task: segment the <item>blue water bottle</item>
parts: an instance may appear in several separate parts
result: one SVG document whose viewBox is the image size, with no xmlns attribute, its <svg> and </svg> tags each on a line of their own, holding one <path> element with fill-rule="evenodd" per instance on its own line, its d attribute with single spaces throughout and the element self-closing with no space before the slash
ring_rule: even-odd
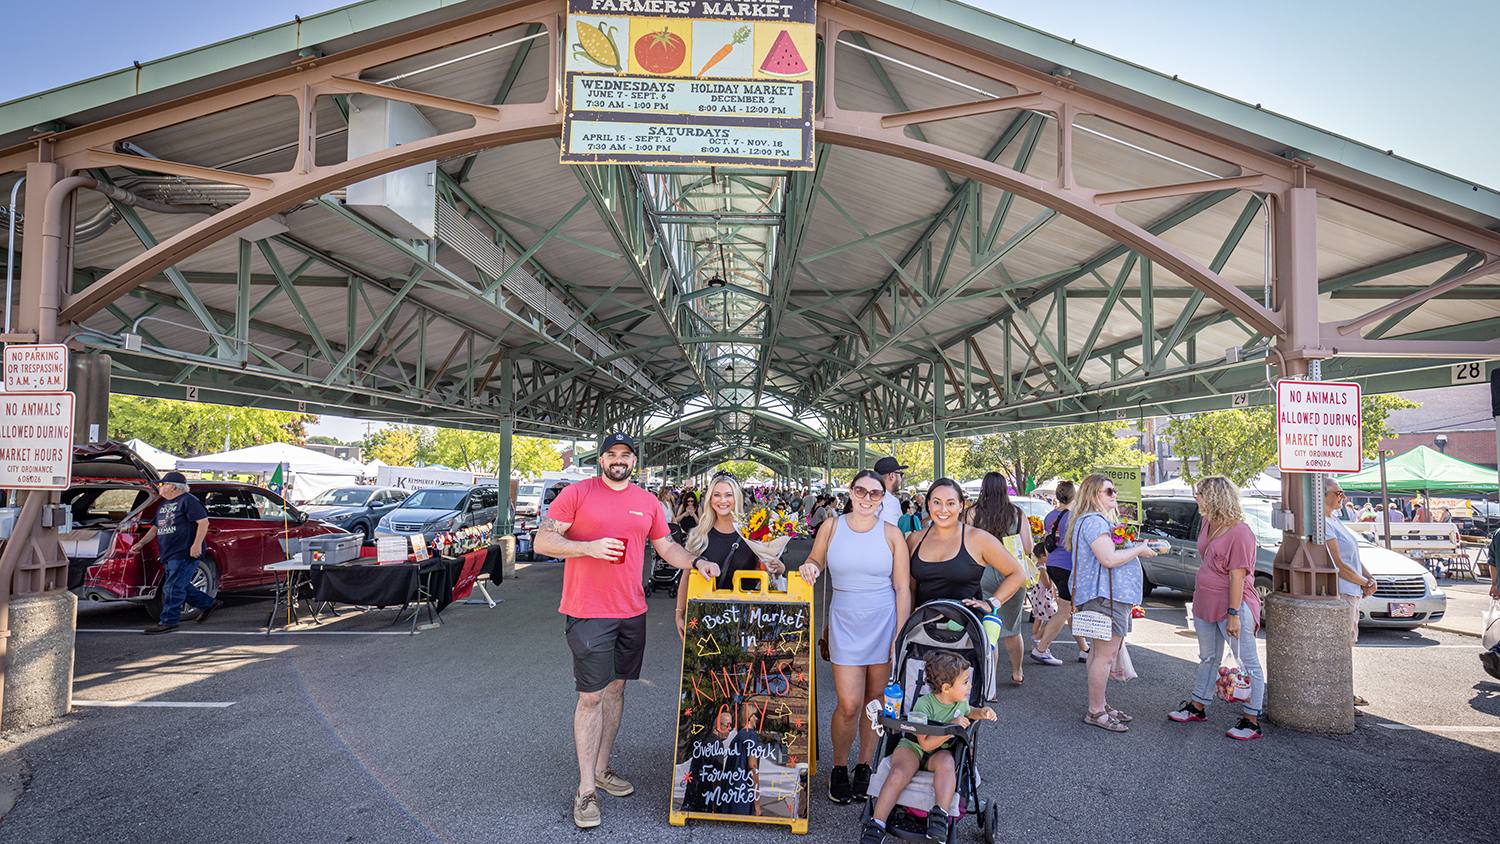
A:
<svg viewBox="0 0 1500 844">
<path fill-rule="evenodd" d="M 884 714 L 894 718 L 900 717 L 902 704 L 904 695 L 901 686 L 893 680 L 884 690 L 883 707 Z"/>
</svg>

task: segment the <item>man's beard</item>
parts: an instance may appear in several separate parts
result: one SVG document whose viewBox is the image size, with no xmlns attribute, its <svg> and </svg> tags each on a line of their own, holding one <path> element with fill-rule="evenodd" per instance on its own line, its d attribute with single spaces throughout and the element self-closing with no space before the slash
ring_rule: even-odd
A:
<svg viewBox="0 0 1500 844">
<path fill-rule="evenodd" d="M 626 480 L 631 476 L 631 468 L 626 464 L 611 464 L 605 468 L 604 474 L 607 479 L 618 482 Z"/>
</svg>

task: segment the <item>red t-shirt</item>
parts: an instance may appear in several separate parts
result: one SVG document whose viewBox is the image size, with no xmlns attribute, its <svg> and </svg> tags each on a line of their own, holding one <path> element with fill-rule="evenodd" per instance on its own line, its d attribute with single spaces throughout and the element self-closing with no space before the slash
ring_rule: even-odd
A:
<svg viewBox="0 0 1500 844">
<path fill-rule="evenodd" d="M 571 525 L 566 532 L 566 539 L 586 542 L 608 537 L 620 539 L 626 544 L 623 559 L 619 564 L 587 556 L 566 558 L 560 612 L 578 618 L 630 618 L 648 611 L 642 587 L 645 542 L 667 536 L 669 529 L 663 509 L 655 496 L 631 482 L 624 490 L 612 490 L 602 478 L 594 478 L 567 486 L 549 507 L 548 518 Z"/>
</svg>

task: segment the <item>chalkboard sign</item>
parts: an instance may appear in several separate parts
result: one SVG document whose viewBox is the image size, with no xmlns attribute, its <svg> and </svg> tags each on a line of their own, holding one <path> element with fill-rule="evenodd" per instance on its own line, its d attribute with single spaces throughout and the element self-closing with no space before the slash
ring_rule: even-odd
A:
<svg viewBox="0 0 1500 844">
<path fill-rule="evenodd" d="M 733 590 L 717 590 L 696 571 L 690 573 L 672 791 L 671 824 L 682 825 L 691 817 L 790 825 L 794 832 L 806 833 L 809 776 L 816 772 L 816 704 L 812 643 L 814 636 L 812 588 L 795 573 L 789 574 L 787 592 L 768 591 L 765 572 L 738 572 Z"/>
</svg>

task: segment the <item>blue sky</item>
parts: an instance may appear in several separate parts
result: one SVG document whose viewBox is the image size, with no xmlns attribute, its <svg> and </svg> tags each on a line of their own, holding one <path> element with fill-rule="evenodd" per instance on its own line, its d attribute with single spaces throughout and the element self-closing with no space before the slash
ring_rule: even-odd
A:
<svg viewBox="0 0 1500 844">
<path fill-rule="evenodd" d="M 1500 188 L 1500 158 L 1486 153 L 1500 130 L 1500 110 L 1493 108 L 1494 65 L 1485 39 L 1500 29 L 1500 4 L 1492 0 L 1438 0 L 1422 3 L 1387 0 L 1305 0 L 1298 2 L 1223 3 L 1200 0 L 1071 0 L 1061 3 L 973 0 L 972 5 L 1136 63 L 1354 139 L 1486 186 Z M 9 71 L 0 75 L 0 102 L 237 36 L 348 4 L 326 0 L 259 0 L 253 3 L 204 3 L 199 0 L 137 0 L 131 4 L 96 0 L 55 0 L 49 3 L 12 3 L 6 13 L 7 31 L 20 36 L 7 45 Z M 29 36 L 31 29 L 58 31 L 52 18 L 83 22 L 84 41 L 57 45 Z"/>
<path fill-rule="evenodd" d="M 1402 156 L 1458 177 L 1500 189 L 1500 157 L 1491 152 L 1500 133 L 1500 109 L 1494 108 L 1494 62 L 1486 40 L 1500 29 L 1500 3 L 1495 0 L 1436 0 L 1427 4 L 1386 0 L 1304 0 L 1300 2 L 1223 3 L 1200 0 L 1071 0 L 1061 3 L 973 0 L 971 4 L 1034 28 L 1229 96 Z M 12 3 L 6 12 L 7 30 L 15 37 L 7 46 L 9 71 L 0 75 L 0 103 L 156 58 L 171 55 L 348 4 L 326 0 L 259 0 L 253 3 L 204 3 L 199 0 L 137 0 L 131 4 L 98 0 L 55 0 L 49 3 Z M 29 36 L 32 30 L 61 32 L 53 18 L 81 23 L 81 37 L 56 45 Z M 357 437 L 364 425 L 327 418 L 330 436 Z"/>
</svg>

